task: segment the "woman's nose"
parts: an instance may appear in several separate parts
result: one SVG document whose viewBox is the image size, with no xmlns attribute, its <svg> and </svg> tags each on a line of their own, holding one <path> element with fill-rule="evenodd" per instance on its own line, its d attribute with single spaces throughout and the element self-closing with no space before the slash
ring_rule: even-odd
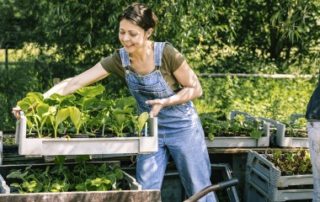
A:
<svg viewBox="0 0 320 202">
<path fill-rule="evenodd" d="M 123 42 L 124 41 L 128 41 L 129 39 L 129 38 L 128 34 L 124 34 L 122 37 Z"/>
</svg>

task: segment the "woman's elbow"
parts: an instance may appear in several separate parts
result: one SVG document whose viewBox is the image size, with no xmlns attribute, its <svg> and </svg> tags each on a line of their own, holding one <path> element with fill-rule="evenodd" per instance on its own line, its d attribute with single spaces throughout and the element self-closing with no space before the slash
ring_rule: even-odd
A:
<svg viewBox="0 0 320 202">
<path fill-rule="evenodd" d="M 198 98 L 202 96 L 203 92 L 202 87 L 199 85 L 196 90 L 195 97 L 196 98 Z"/>
<path fill-rule="evenodd" d="M 199 96 L 200 98 L 203 94 L 203 91 L 201 87 L 200 88 Z"/>
</svg>

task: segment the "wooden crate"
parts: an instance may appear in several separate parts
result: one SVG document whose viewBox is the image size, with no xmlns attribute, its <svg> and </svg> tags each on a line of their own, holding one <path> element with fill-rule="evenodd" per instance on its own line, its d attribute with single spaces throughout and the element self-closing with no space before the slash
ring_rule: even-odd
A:
<svg viewBox="0 0 320 202">
<path fill-rule="evenodd" d="M 282 176 L 280 170 L 271 162 L 263 155 L 258 153 L 254 151 L 249 151 L 247 161 L 246 174 L 245 201 L 249 202 L 254 201 L 282 201 L 295 200 L 312 199 L 312 188 L 297 188 L 297 186 L 303 186 L 301 185 L 309 186 L 313 185 L 313 181 L 312 174 L 302 175 Z"/>
</svg>

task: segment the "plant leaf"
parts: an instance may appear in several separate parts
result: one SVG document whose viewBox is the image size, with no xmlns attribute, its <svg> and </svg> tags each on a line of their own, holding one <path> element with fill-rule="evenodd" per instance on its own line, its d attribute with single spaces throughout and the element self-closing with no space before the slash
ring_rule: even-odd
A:
<svg viewBox="0 0 320 202">
<path fill-rule="evenodd" d="M 69 113 L 71 120 L 77 129 L 79 127 L 81 120 L 81 114 L 80 110 L 76 107 L 68 107 L 69 111 Z"/>
<path fill-rule="evenodd" d="M 55 120 L 56 122 L 56 126 L 57 126 L 61 123 L 68 118 L 69 114 L 69 109 L 67 108 L 62 108 L 64 109 L 60 109 L 57 113 Z"/>
<path fill-rule="evenodd" d="M 80 89 L 79 89 L 75 92 L 81 95 L 81 96 L 88 97 L 94 97 L 103 93 L 105 90 L 104 86 L 103 86 L 101 84 L 94 86 L 90 86 L 84 87 Z"/>
<path fill-rule="evenodd" d="M 140 134 L 140 133 L 143 128 L 143 127 L 147 121 L 149 117 L 149 114 L 146 112 L 144 112 L 140 114 L 138 118 L 138 129 L 139 129 L 138 133 Z"/>
</svg>

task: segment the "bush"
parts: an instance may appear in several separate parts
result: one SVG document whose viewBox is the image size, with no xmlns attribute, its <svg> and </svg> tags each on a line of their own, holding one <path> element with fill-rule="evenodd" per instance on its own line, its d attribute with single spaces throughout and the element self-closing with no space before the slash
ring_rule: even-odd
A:
<svg viewBox="0 0 320 202">
<path fill-rule="evenodd" d="M 244 111 L 257 117 L 261 116 L 281 121 L 286 121 L 289 116 L 294 113 L 299 113 L 304 114 L 308 102 L 316 83 L 316 78 L 310 80 L 304 79 L 283 79 L 261 78 L 240 78 L 229 76 L 225 78 L 201 78 L 201 81 L 204 93 L 202 97 L 195 102 L 199 112 L 215 112 L 217 117 L 225 118 L 232 110 Z"/>
</svg>

